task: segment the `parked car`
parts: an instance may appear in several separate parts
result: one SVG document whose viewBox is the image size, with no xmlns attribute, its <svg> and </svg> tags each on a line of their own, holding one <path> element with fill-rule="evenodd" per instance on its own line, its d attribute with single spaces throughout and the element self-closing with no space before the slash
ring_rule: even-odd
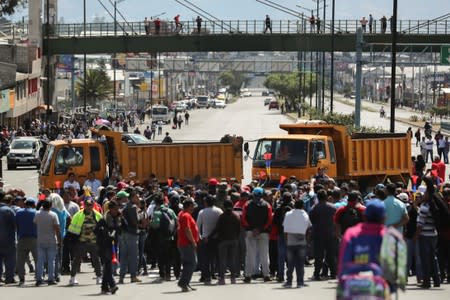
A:
<svg viewBox="0 0 450 300">
<path fill-rule="evenodd" d="M 263 92 L 262 90 L 262 96 L 269 96 L 269 91 L 268 90 L 264 90 Z"/>
<path fill-rule="evenodd" d="M 279 109 L 279 105 L 277 100 L 276 99 L 272 99 L 269 104 L 269 110 L 273 108 L 274 109 Z"/>
<path fill-rule="evenodd" d="M 225 101 L 221 100 L 215 100 L 214 103 L 213 107 L 215 108 L 219 108 L 223 109 L 227 106 L 226 105 Z"/>
<path fill-rule="evenodd" d="M 125 133 L 123 134 L 122 135 L 122 141 L 123 141 L 130 145 L 135 145 L 148 144 L 152 142 L 149 140 L 144 136 L 140 134 L 132 133 Z"/>
<path fill-rule="evenodd" d="M 10 170 L 16 169 L 17 166 L 36 166 L 39 170 L 41 162 L 40 155 L 41 149 L 43 145 L 40 139 L 36 137 L 16 137 L 11 143 L 9 152 L 7 155 L 7 169 Z"/>
<path fill-rule="evenodd" d="M 273 98 L 265 98 L 264 102 L 264 106 L 269 105 L 269 104 L 272 99 Z"/>
<path fill-rule="evenodd" d="M 245 92 L 240 95 L 243 97 L 251 97 L 252 95 L 252 93 L 248 91 Z"/>
</svg>

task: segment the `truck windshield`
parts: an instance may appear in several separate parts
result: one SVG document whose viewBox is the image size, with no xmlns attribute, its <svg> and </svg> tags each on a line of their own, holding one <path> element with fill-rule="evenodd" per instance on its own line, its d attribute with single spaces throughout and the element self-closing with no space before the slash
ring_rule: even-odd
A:
<svg viewBox="0 0 450 300">
<path fill-rule="evenodd" d="M 55 175 L 59 175 L 66 174 L 69 168 L 71 167 L 83 165 L 83 147 L 64 147 L 59 149 L 56 156 L 55 165 Z"/>
<path fill-rule="evenodd" d="M 168 113 L 168 108 L 164 107 L 154 107 L 152 110 L 152 115 L 164 115 Z"/>
<path fill-rule="evenodd" d="M 253 161 L 254 167 L 265 167 L 268 159 L 271 163 L 271 167 L 302 167 L 307 165 L 308 140 L 282 140 L 284 139 L 270 140 L 265 139 L 259 141 L 256 147 Z"/>
<path fill-rule="evenodd" d="M 49 144 L 42 160 L 41 167 L 41 174 L 44 175 L 49 175 L 51 163 L 53 156 L 54 151 L 56 146 Z"/>
</svg>

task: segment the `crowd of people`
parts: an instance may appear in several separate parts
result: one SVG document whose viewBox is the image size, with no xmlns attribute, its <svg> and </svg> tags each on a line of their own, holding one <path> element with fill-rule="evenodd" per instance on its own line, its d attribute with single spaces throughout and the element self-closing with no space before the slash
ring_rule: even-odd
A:
<svg viewBox="0 0 450 300">
<path fill-rule="evenodd" d="M 59 191 L 44 190 L 36 199 L 17 189 L 0 192 L 0 280 L 6 284 L 25 284 L 26 268 L 28 264 L 28 280 L 35 279 L 35 286 L 57 284 L 63 275 L 70 275 L 69 286 L 78 285 L 77 275 L 84 266 L 81 262 L 91 262 L 102 293 L 116 293 L 119 284 L 124 284 L 128 273 L 131 283 L 141 282 L 142 276 L 149 275 L 149 268 L 158 268 L 160 281 L 169 281 L 176 278 L 183 293 L 193 289 L 191 283 L 193 272 L 200 271 L 200 280 L 204 285 L 234 283 L 240 278 L 246 283 L 259 280 L 267 282 L 276 280 L 286 288 L 292 287 L 295 272 L 296 287 L 306 287 L 304 267 L 314 261 L 313 281 L 339 277 L 350 264 L 378 263 L 382 237 L 386 227 L 394 227 L 402 233 L 408 245 L 408 273 L 415 276 L 421 288 L 439 287 L 441 283 L 450 281 L 450 229 L 446 221 L 436 215 L 436 206 L 447 208 L 450 204 L 450 184 L 438 181 L 434 173 L 426 173 L 411 190 L 402 183 L 377 184 L 373 192 L 363 198 L 356 181 L 344 182 L 339 186 L 322 172 L 310 181 L 301 181 L 292 176 L 278 188 L 264 189 L 254 182 L 244 186 L 235 181 L 218 180 L 212 177 L 207 184 L 201 186 L 183 185 L 173 178 L 161 186 L 153 173 L 141 187 L 129 182 L 120 181 L 115 185 L 103 186 L 94 173 L 90 173 L 86 182 L 78 182 L 74 173 L 70 175 Z"/>
</svg>

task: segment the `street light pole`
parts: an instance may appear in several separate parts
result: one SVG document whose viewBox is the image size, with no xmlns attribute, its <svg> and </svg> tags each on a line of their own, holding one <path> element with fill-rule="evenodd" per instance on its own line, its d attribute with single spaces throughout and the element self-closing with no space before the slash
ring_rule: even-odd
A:
<svg viewBox="0 0 450 300">
<path fill-rule="evenodd" d="M 114 52 L 113 57 L 112 63 L 113 71 L 113 100 L 116 110 L 117 108 L 117 101 L 116 96 L 117 98 L 116 91 L 116 63 L 117 63 L 116 59 L 116 55 Z M 114 35 L 117 36 L 117 1 L 114 1 Z"/>
<path fill-rule="evenodd" d="M 333 109 L 334 91 L 334 57 L 335 37 L 335 8 L 335 0 L 332 0 L 332 14 L 331 35 L 331 64 L 330 69 L 331 67 L 330 78 L 330 113 L 333 113 Z"/>
<path fill-rule="evenodd" d="M 87 61 L 86 53 L 84 53 L 83 71 L 84 73 L 83 83 L 84 87 L 83 89 L 84 93 L 83 98 L 83 110 L 86 115 L 87 97 Z M 83 22 L 84 38 L 86 38 L 86 0 L 83 0 Z"/>
<path fill-rule="evenodd" d="M 397 35 L 397 16 L 398 0 L 393 0 L 393 14 L 391 22 L 392 37 L 392 41 L 391 58 L 392 59 L 391 66 L 391 101 L 390 132 L 393 133 L 395 132 L 395 119 L 396 97 L 396 57 Z"/>
</svg>

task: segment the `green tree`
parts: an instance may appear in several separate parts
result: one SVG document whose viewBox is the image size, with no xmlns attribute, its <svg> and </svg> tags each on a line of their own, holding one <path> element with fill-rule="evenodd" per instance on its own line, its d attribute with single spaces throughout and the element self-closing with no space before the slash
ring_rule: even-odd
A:
<svg viewBox="0 0 450 300">
<path fill-rule="evenodd" d="M 219 80 L 221 84 L 225 86 L 229 86 L 229 89 L 232 94 L 238 94 L 240 89 L 242 85 L 245 80 L 245 78 L 242 73 L 237 72 L 233 71 L 225 71 L 219 75 Z"/>
<path fill-rule="evenodd" d="M 275 91 L 290 104 L 293 105 L 300 99 L 300 93 L 303 95 L 309 95 L 310 89 L 315 83 L 316 74 L 312 74 L 308 72 L 302 73 L 300 79 L 298 72 L 294 72 L 290 73 L 275 73 L 268 76 L 264 82 L 264 86 Z M 300 92 L 300 80 L 302 80 L 302 88 Z M 303 86 L 303 81 L 305 83 Z"/>
<path fill-rule="evenodd" d="M 95 69 L 87 70 L 86 79 L 86 88 L 84 85 L 84 77 L 79 78 L 76 84 L 76 90 L 78 95 L 78 99 L 84 99 L 84 95 L 86 92 L 87 104 L 90 105 L 95 105 L 96 100 L 103 100 L 108 98 L 113 91 L 113 87 L 112 83 L 101 63 L 100 64 L 100 69 Z"/>
<path fill-rule="evenodd" d="M 24 7 L 27 2 L 27 0 L 0 0 L 0 16 L 5 15 L 11 15 L 15 13 L 16 12 L 16 8 L 20 6 L 23 7 Z"/>
</svg>

